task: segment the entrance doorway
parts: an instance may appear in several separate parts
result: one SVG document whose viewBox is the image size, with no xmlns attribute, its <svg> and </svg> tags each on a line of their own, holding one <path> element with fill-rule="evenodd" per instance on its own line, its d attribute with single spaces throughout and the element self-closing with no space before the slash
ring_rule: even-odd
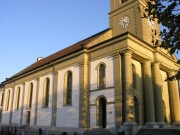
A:
<svg viewBox="0 0 180 135">
<path fill-rule="evenodd" d="M 99 121 L 98 119 L 99 123 L 99 127 L 104 128 L 106 128 L 107 118 L 106 119 L 106 114 L 107 110 L 106 112 L 106 106 L 107 102 L 105 98 L 103 97 L 99 98 L 99 99 L 98 103 L 99 101 L 98 105 L 99 105 L 97 109 L 98 109 L 99 114 L 98 115 Z"/>
</svg>

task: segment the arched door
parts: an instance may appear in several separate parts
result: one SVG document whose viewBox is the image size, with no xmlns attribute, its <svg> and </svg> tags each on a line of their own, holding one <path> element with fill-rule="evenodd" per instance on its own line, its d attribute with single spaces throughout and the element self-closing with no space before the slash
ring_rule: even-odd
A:
<svg viewBox="0 0 180 135">
<path fill-rule="evenodd" d="M 106 128 L 107 119 L 106 116 L 106 111 L 107 113 L 106 109 L 106 105 L 107 103 L 105 98 L 103 97 L 102 96 L 99 100 L 99 104 L 98 111 L 99 112 L 98 116 L 99 120 L 98 119 L 99 123 L 99 127 L 104 128 Z"/>
</svg>

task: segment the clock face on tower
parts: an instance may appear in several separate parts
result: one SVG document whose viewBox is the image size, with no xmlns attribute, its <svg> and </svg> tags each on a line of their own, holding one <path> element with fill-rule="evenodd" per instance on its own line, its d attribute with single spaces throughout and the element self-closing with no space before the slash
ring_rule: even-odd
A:
<svg viewBox="0 0 180 135">
<path fill-rule="evenodd" d="M 122 28 L 126 28 L 129 24 L 130 20 L 128 16 L 125 16 L 121 18 L 119 22 L 119 27 Z"/>
</svg>

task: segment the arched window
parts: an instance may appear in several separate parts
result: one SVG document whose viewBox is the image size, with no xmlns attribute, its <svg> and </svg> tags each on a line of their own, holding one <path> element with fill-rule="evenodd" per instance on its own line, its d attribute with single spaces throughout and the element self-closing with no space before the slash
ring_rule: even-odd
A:
<svg viewBox="0 0 180 135">
<path fill-rule="evenodd" d="M 99 69 L 99 75 L 98 80 L 99 78 L 99 85 L 98 83 L 99 89 L 104 89 L 105 88 L 106 80 L 106 70 L 105 72 L 106 69 L 104 64 L 100 64 Z"/>
<path fill-rule="evenodd" d="M 136 79 L 136 68 L 134 64 L 132 64 L 132 68 L 133 76 L 133 88 L 136 88 L 136 82 L 137 84 Z"/>
<path fill-rule="evenodd" d="M 135 113 L 135 120 L 138 125 L 139 123 L 139 103 L 137 97 L 134 97 L 134 101 Z"/>
<path fill-rule="evenodd" d="M 49 93 L 50 89 L 49 91 L 50 87 L 50 82 L 49 78 L 46 78 L 44 82 L 43 96 L 43 107 L 48 107 L 49 103 Z"/>
<path fill-rule="evenodd" d="M 20 95 L 20 87 L 18 87 L 16 91 L 16 97 L 15 106 L 15 110 L 18 110 L 19 109 L 19 105 Z"/>
<path fill-rule="evenodd" d="M 64 93 L 64 105 L 72 104 L 72 72 L 70 71 L 68 71 L 65 76 L 65 82 L 64 86 L 65 84 Z"/>
<path fill-rule="evenodd" d="M 27 108 L 31 108 L 32 104 L 32 100 L 33 88 L 33 83 L 31 83 L 29 84 L 28 93 L 28 97 Z"/>
<path fill-rule="evenodd" d="M 5 110 L 8 111 L 9 109 L 9 105 L 10 95 L 10 91 L 9 89 L 6 93 L 6 103 Z"/>
</svg>

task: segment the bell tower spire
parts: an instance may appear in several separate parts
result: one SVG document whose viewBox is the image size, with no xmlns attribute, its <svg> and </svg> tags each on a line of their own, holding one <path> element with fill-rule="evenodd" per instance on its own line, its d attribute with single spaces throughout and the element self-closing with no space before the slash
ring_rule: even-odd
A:
<svg viewBox="0 0 180 135">
<path fill-rule="evenodd" d="M 109 22 L 110 28 L 112 28 L 113 33 L 113 37 L 117 36 L 126 32 L 128 32 L 134 35 L 148 43 L 152 45 L 153 45 L 155 40 L 158 39 L 159 39 L 159 34 L 154 35 L 156 34 L 154 33 L 159 33 L 159 26 L 156 19 L 154 22 L 152 19 L 150 19 L 143 17 L 143 12 L 145 7 L 147 6 L 146 3 L 149 0 L 111 0 L 111 6 L 109 16 Z"/>
</svg>

